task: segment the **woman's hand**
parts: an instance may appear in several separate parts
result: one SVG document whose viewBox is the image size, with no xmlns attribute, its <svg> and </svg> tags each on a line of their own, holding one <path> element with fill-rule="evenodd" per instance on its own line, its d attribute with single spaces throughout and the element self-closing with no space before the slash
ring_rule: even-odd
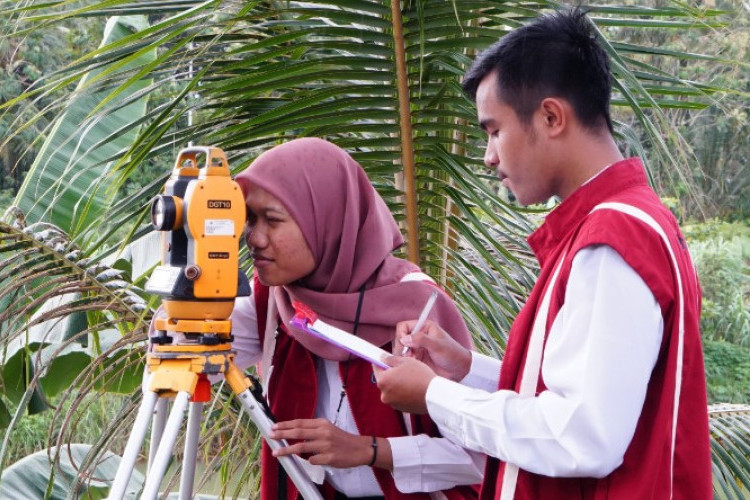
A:
<svg viewBox="0 0 750 500">
<path fill-rule="evenodd" d="M 295 443 L 273 451 L 274 456 L 283 456 L 293 454 L 301 455 L 306 453 L 310 454 L 309 462 L 314 465 L 322 465 L 340 468 L 347 468 L 365 465 L 369 465 L 373 456 L 372 437 L 352 434 L 342 430 L 323 418 L 316 419 L 299 419 L 275 423 L 272 427 L 271 438 L 278 440 L 284 439 Z M 390 445 L 386 438 L 377 438 L 378 445 L 377 458 L 374 466 L 392 470 L 392 461 Z"/>
</svg>

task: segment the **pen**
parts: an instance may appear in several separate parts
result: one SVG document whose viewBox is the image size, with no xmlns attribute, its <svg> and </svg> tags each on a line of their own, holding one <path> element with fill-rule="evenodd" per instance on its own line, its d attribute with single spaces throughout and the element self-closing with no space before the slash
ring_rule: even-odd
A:
<svg viewBox="0 0 750 500">
<path fill-rule="evenodd" d="M 426 320 L 436 300 L 438 295 L 438 291 L 434 290 L 428 299 L 414 327 L 411 331 L 419 331 L 423 327 Z M 404 346 L 402 350 L 401 355 L 403 356 L 409 351 L 409 347 Z"/>
</svg>

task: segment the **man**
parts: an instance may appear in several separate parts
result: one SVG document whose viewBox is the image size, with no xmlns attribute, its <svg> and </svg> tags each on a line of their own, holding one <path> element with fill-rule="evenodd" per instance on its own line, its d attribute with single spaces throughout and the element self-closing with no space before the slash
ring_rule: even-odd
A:
<svg viewBox="0 0 750 500">
<path fill-rule="evenodd" d="M 540 277 L 511 329 L 503 363 L 458 347 L 434 323 L 408 335 L 415 322 L 398 324 L 394 352 L 410 346 L 407 357 L 391 356 L 389 370 L 375 370 L 383 401 L 405 411 L 430 414 L 445 437 L 489 455 L 482 493 L 483 498 L 521 499 L 604 498 L 613 499 L 712 498 L 711 471 L 704 371 L 699 329 L 700 292 L 690 257 L 676 222 L 647 183 L 643 168 L 638 158 L 624 159 L 613 140 L 609 106 L 611 88 L 609 62 L 591 23 L 579 9 L 544 16 L 508 34 L 478 57 L 463 79 L 464 90 L 476 101 L 479 122 L 489 139 L 484 160 L 522 204 L 540 203 L 555 195 L 563 201 L 528 240 L 541 265 Z"/>
</svg>

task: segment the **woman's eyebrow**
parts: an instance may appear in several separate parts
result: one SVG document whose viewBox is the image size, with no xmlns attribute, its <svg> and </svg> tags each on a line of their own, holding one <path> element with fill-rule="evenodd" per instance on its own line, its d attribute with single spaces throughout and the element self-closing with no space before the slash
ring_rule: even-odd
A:
<svg viewBox="0 0 750 500">
<path fill-rule="evenodd" d="M 263 213 L 265 215 L 272 214 L 283 215 L 287 215 L 286 211 L 283 207 L 271 205 L 272 206 L 267 206 L 262 208 L 259 212 Z"/>
</svg>

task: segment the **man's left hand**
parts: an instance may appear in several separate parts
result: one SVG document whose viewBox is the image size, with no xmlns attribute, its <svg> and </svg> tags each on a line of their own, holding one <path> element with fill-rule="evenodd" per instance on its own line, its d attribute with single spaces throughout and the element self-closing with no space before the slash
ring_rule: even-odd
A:
<svg viewBox="0 0 750 500">
<path fill-rule="evenodd" d="M 425 397 L 428 386 L 432 379 L 437 376 L 433 370 L 424 363 L 413 358 L 396 356 L 390 356 L 383 361 L 391 367 L 385 370 L 373 365 L 373 367 L 378 387 L 381 391 L 381 401 L 398 410 L 415 414 L 427 414 L 427 409 Z"/>
</svg>

